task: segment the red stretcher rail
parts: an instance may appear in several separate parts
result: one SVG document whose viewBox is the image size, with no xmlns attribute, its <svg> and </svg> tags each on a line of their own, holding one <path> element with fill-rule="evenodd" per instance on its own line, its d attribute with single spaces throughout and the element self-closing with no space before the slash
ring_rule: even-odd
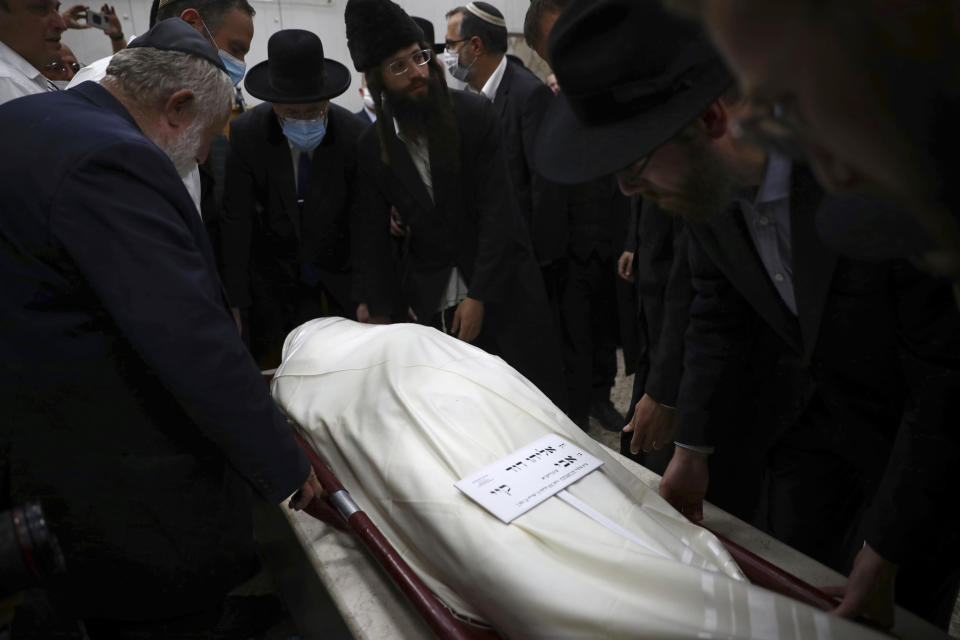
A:
<svg viewBox="0 0 960 640">
<path fill-rule="evenodd" d="M 450 610 L 441 603 L 404 560 L 362 510 L 355 510 L 346 517 L 347 526 L 359 537 L 379 565 L 383 568 L 438 638 L 445 640 L 494 640 L 501 637 L 492 630 L 471 625 L 455 617 Z M 345 490 L 339 481 L 313 449 L 300 435 L 296 434 L 297 440 L 309 458 L 319 480 L 327 495 L 327 499 Z M 343 530 L 343 520 L 337 523 L 328 519 L 332 514 L 342 515 L 339 511 L 315 498 L 306 511 L 311 515 Z"/>
</svg>

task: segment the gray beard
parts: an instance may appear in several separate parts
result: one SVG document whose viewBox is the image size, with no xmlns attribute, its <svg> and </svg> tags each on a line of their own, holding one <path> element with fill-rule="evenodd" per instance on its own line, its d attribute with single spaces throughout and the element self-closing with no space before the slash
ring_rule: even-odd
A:
<svg viewBox="0 0 960 640">
<path fill-rule="evenodd" d="M 197 151 L 200 144 L 203 131 L 207 125 L 201 118 L 195 118 L 183 133 L 174 140 L 167 142 L 156 142 L 157 146 L 165 153 L 173 164 L 179 176 L 184 179 L 192 172 L 197 165 L 196 158 Z"/>
</svg>

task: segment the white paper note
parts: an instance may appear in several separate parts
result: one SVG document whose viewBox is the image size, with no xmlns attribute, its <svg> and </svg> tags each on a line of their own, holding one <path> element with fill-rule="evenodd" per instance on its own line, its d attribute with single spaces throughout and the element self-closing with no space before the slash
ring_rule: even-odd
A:
<svg viewBox="0 0 960 640">
<path fill-rule="evenodd" d="M 604 464 L 600 460 L 555 433 L 541 438 L 477 472 L 455 483 L 456 487 L 502 521 L 508 523 Z"/>
</svg>

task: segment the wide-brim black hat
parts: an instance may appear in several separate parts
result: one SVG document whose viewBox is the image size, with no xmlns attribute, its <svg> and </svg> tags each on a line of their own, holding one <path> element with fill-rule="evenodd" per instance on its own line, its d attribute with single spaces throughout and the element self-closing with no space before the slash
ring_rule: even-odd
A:
<svg viewBox="0 0 960 640">
<path fill-rule="evenodd" d="M 423 42 L 427 44 L 435 53 L 441 53 L 445 48 L 445 43 L 435 43 L 435 32 L 433 24 L 431 22 L 424 18 L 416 16 L 411 16 L 411 18 L 420 28 L 423 33 Z"/>
<path fill-rule="evenodd" d="M 429 45 L 421 28 L 400 6 L 389 0 L 348 0 L 345 10 L 345 19 L 347 43 L 355 68 L 359 71 L 365 71 L 377 66 L 389 56 L 400 50 L 413 44 Z"/>
<path fill-rule="evenodd" d="M 253 96 L 267 102 L 286 104 L 317 102 L 330 99 L 345 93 L 351 82 L 351 73 L 345 65 L 324 57 L 323 46 L 319 37 L 310 31 L 295 29 L 286 29 L 273 33 L 268 42 L 268 59 L 256 65 L 247 72 L 243 86 Z"/>
<path fill-rule="evenodd" d="M 561 183 L 578 183 L 615 173 L 655 150 L 700 116 L 734 82 L 731 74 L 698 25 L 667 13 L 656 0 L 574 0 L 556 22 L 547 44 L 561 91 L 546 113 L 540 127 L 535 150 L 536 169 L 548 178 Z"/>
</svg>

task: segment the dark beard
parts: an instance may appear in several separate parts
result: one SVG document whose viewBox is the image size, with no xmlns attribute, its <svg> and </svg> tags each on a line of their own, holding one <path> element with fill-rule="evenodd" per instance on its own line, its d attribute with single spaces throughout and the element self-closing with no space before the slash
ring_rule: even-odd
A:
<svg viewBox="0 0 960 640">
<path fill-rule="evenodd" d="M 400 129 L 404 136 L 430 139 L 432 133 L 436 132 L 439 124 L 445 121 L 449 110 L 445 93 L 432 75 L 427 78 L 415 80 L 409 89 L 425 85 L 428 92 L 412 98 L 407 90 L 396 92 L 385 89 L 386 98 L 391 114 L 397 119 Z"/>
<path fill-rule="evenodd" d="M 378 77 L 372 84 L 368 77 L 368 85 L 383 96 L 383 103 L 380 108 L 386 108 L 388 117 L 395 117 L 403 136 L 428 141 L 431 159 L 441 163 L 453 170 L 459 170 L 460 137 L 451 95 L 439 69 L 431 69 L 429 77 L 416 82 L 411 88 L 426 83 L 427 91 L 412 98 L 407 91 L 397 92 L 389 91 L 378 82 Z M 382 139 L 386 133 L 383 128 L 382 119 L 378 119 L 378 129 Z M 389 163 L 388 154 L 384 153 L 384 161 Z"/>
<path fill-rule="evenodd" d="M 744 193 L 744 186 L 722 161 L 714 155 L 703 141 L 698 139 L 684 140 L 679 141 L 685 147 L 689 161 L 687 174 L 681 185 L 680 191 L 683 195 L 676 197 L 667 197 L 658 203 L 663 209 L 672 211 L 695 221 L 705 221 L 725 209 Z"/>
</svg>

